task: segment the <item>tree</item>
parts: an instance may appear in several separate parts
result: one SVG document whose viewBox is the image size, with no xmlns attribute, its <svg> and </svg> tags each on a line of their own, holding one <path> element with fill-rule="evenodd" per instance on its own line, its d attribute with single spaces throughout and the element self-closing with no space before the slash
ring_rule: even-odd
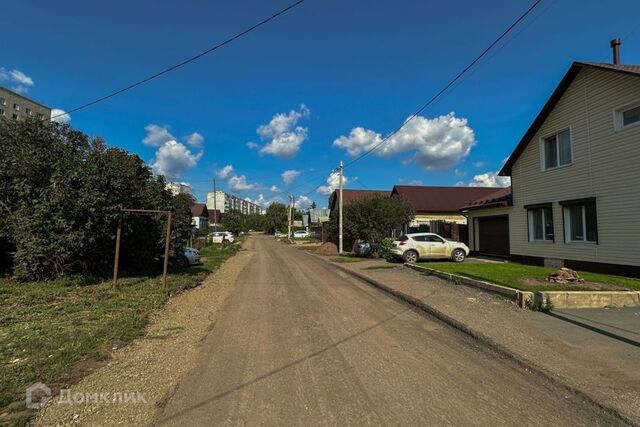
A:
<svg viewBox="0 0 640 427">
<path fill-rule="evenodd" d="M 347 240 L 363 239 L 370 242 L 374 253 L 379 254 L 383 251 L 382 246 L 384 238 L 390 236 L 393 229 L 408 223 L 414 216 L 414 211 L 411 205 L 404 199 L 400 197 L 376 196 L 355 201 L 345 206 L 343 210 L 343 234 Z M 333 234 L 336 234 L 338 227 L 338 218 L 334 211 L 329 226 Z"/>
<path fill-rule="evenodd" d="M 238 210 L 232 210 L 227 212 L 222 219 L 222 224 L 226 230 L 231 232 L 236 235 L 239 235 L 241 231 L 245 231 L 245 216 Z"/>
<path fill-rule="evenodd" d="M 282 231 L 287 228 L 288 212 L 288 207 L 281 203 L 272 203 L 267 209 L 264 216 L 264 231 L 269 234 L 273 234 L 277 230 Z"/>
<path fill-rule="evenodd" d="M 246 216 L 245 222 L 247 230 L 260 231 L 264 231 L 265 228 L 264 221 L 265 216 L 260 214 L 251 214 Z"/>
<path fill-rule="evenodd" d="M 313 201 L 310 206 L 310 209 L 316 209 L 316 205 L 315 201 Z"/>
<path fill-rule="evenodd" d="M 0 122 L 0 244 L 0 263 L 21 280 L 40 280 L 78 273 L 107 275 L 112 267 L 116 225 L 123 218 L 123 244 L 121 252 L 121 267 L 125 270 L 142 272 L 154 267 L 164 252 L 164 217 L 121 214 L 120 207 L 171 210 L 175 213 L 172 240 L 174 250 L 180 251 L 189 236 L 191 227 L 190 201 L 182 197 L 175 197 L 165 190 L 164 177 L 155 178 L 150 169 L 140 157 L 118 148 L 109 148 L 101 138 L 91 138 L 67 125 L 31 120 L 10 121 L 4 120 Z"/>
</svg>

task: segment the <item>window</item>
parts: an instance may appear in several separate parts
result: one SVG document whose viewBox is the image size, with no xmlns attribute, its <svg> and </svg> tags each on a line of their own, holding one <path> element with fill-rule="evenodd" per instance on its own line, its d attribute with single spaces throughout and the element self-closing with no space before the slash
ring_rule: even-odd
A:
<svg viewBox="0 0 640 427">
<path fill-rule="evenodd" d="M 2 97 L 0 97 L 0 105 L 6 106 L 7 104 L 6 99 Z"/>
<path fill-rule="evenodd" d="M 37 116 L 38 119 L 44 119 L 44 115 L 40 113 L 38 113 Z"/>
<path fill-rule="evenodd" d="M 640 104 L 634 104 L 636 105 L 627 106 L 614 111 L 614 126 L 617 131 L 622 130 L 628 127 L 633 126 L 640 123 Z"/>
<path fill-rule="evenodd" d="M 27 108 L 26 107 L 25 113 L 26 111 L 26 114 L 31 116 L 32 114 L 32 113 L 31 109 Z"/>
<path fill-rule="evenodd" d="M 16 120 L 18 119 L 18 115 L 14 113 L 13 112 L 12 117 L 15 121 Z"/>
<path fill-rule="evenodd" d="M 568 243 L 578 242 L 583 243 L 597 243 L 598 239 L 597 232 L 597 217 L 595 200 L 585 200 L 587 201 L 566 202 L 562 202 L 563 208 L 565 235 L 565 242 Z"/>
<path fill-rule="evenodd" d="M 19 111 L 20 111 L 20 105 L 16 103 L 14 103 L 13 106 L 14 110 Z"/>
<path fill-rule="evenodd" d="M 571 133 L 569 129 L 542 139 L 541 147 L 542 149 L 542 154 L 541 158 L 542 162 L 542 169 L 545 170 L 551 169 L 570 164 L 572 163 Z"/>
<path fill-rule="evenodd" d="M 529 241 L 554 241 L 553 217 L 551 204 L 543 205 L 528 207 L 527 209 L 528 219 Z"/>
<path fill-rule="evenodd" d="M 429 236 L 424 236 L 426 237 L 425 241 L 429 242 L 440 243 L 444 243 L 443 239 L 440 238 L 440 237 L 433 235 L 427 235 Z"/>
<path fill-rule="evenodd" d="M 5 111 L 2 109 L 0 109 L 0 116 L 5 116 Z"/>
</svg>

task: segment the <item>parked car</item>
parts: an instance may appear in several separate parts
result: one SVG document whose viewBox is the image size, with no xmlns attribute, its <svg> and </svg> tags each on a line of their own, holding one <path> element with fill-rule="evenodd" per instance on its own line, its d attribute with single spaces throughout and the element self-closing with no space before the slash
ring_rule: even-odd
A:
<svg viewBox="0 0 640 427">
<path fill-rule="evenodd" d="M 453 241 L 444 238 L 434 233 L 414 233 L 401 236 L 399 239 L 393 242 L 393 248 L 389 251 L 393 257 L 402 259 L 408 263 L 414 263 L 423 258 L 437 259 L 440 258 L 448 258 L 455 262 L 463 262 L 468 255 L 470 250 L 467 245 L 461 242 Z"/>
<path fill-rule="evenodd" d="M 198 264 L 200 263 L 200 253 L 196 248 L 186 247 L 182 256 L 180 260 L 181 265 L 185 267 Z"/>
<path fill-rule="evenodd" d="M 222 243 L 224 239 L 225 240 L 230 243 L 234 243 L 234 238 L 232 233 L 228 232 L 215 232 L 210 234 L 213 243 Z"/>
<path fill-rule="evenodd" d="M 304 230 L 298 230 L 293 233 L 293 237 L 296 238 L 306 238 L 310 236 L 309 232 Z"/>
<path fill-rule="evenodd" d="M 352 250 L 355 255 L 364 257 L 369 255 L 371 253 L 372 249 L 372 248 L 369 242 L 365 240 L 361 240 L 359 239 L 354 243 L 353 250 Z"/>
</svg>

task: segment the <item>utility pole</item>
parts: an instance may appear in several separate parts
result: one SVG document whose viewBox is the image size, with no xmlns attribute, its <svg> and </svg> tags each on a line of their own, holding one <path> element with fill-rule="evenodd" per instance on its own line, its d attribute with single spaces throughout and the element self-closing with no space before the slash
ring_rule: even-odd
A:
<svg viewBox="0 0 640 427">
<path fill-rule="evenodd" d="M 338 229 L 339 237 L 339 254 L 343 254 L 343 163 L 344 162 L 340 161 L 339 168 L 339 231 Z"/>
<path fill-rule="evenodd" d="M 287 237 L 290 238 L 291 236 L 291 222 L 292 218 L 291 207 L 291 199 L 292 197 L 293 196 L 289 195 L 289 200 L 288 219 L 288 232 Z"/>
<path fill-rule="evenodd" d="M 214 232 L 217 232 L 217 221 L 218 223 L 217 214 L 217 198 L 216 185 L 216 181 L 214 177 L 213 182 L 213 188 L 214 200 L 213 204 L 214 208 Z"/>
</svg>

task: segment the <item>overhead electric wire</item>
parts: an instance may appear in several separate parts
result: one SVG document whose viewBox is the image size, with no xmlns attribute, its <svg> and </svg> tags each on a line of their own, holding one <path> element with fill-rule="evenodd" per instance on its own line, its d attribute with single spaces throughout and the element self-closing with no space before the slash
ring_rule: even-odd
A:
<svg viewBox="0 0 640 427">
<path fill-rule="evenodd" d="M 380 147 L 396 134 L 441 96 L 489 52 L 542 2 L 542 0 L 537 0 L 523 13 L 485 49 L 476 57 L 461 71 L 439 91 L 421 106 L 406 120 L 397 128 L 374 146 L 346 164 L 345 167 L 350 166 L 359 161 Z"/>
<path fill-rule="evenodd" d="M 47 120 L 52 120 L 56 118 L 70 114 L 89 107 L 109 99 L 150 81 L 199 59 L 240 38 L 266 24 L 291 10 L 307 0 L 299 0 L 295 2 L 237 34 L 219 43 L 214 46 L 176 64 L 162 70 L 143 79 L 130 84 L 120 89 L 67 111 L 51 117 Z"/>
</svg>

